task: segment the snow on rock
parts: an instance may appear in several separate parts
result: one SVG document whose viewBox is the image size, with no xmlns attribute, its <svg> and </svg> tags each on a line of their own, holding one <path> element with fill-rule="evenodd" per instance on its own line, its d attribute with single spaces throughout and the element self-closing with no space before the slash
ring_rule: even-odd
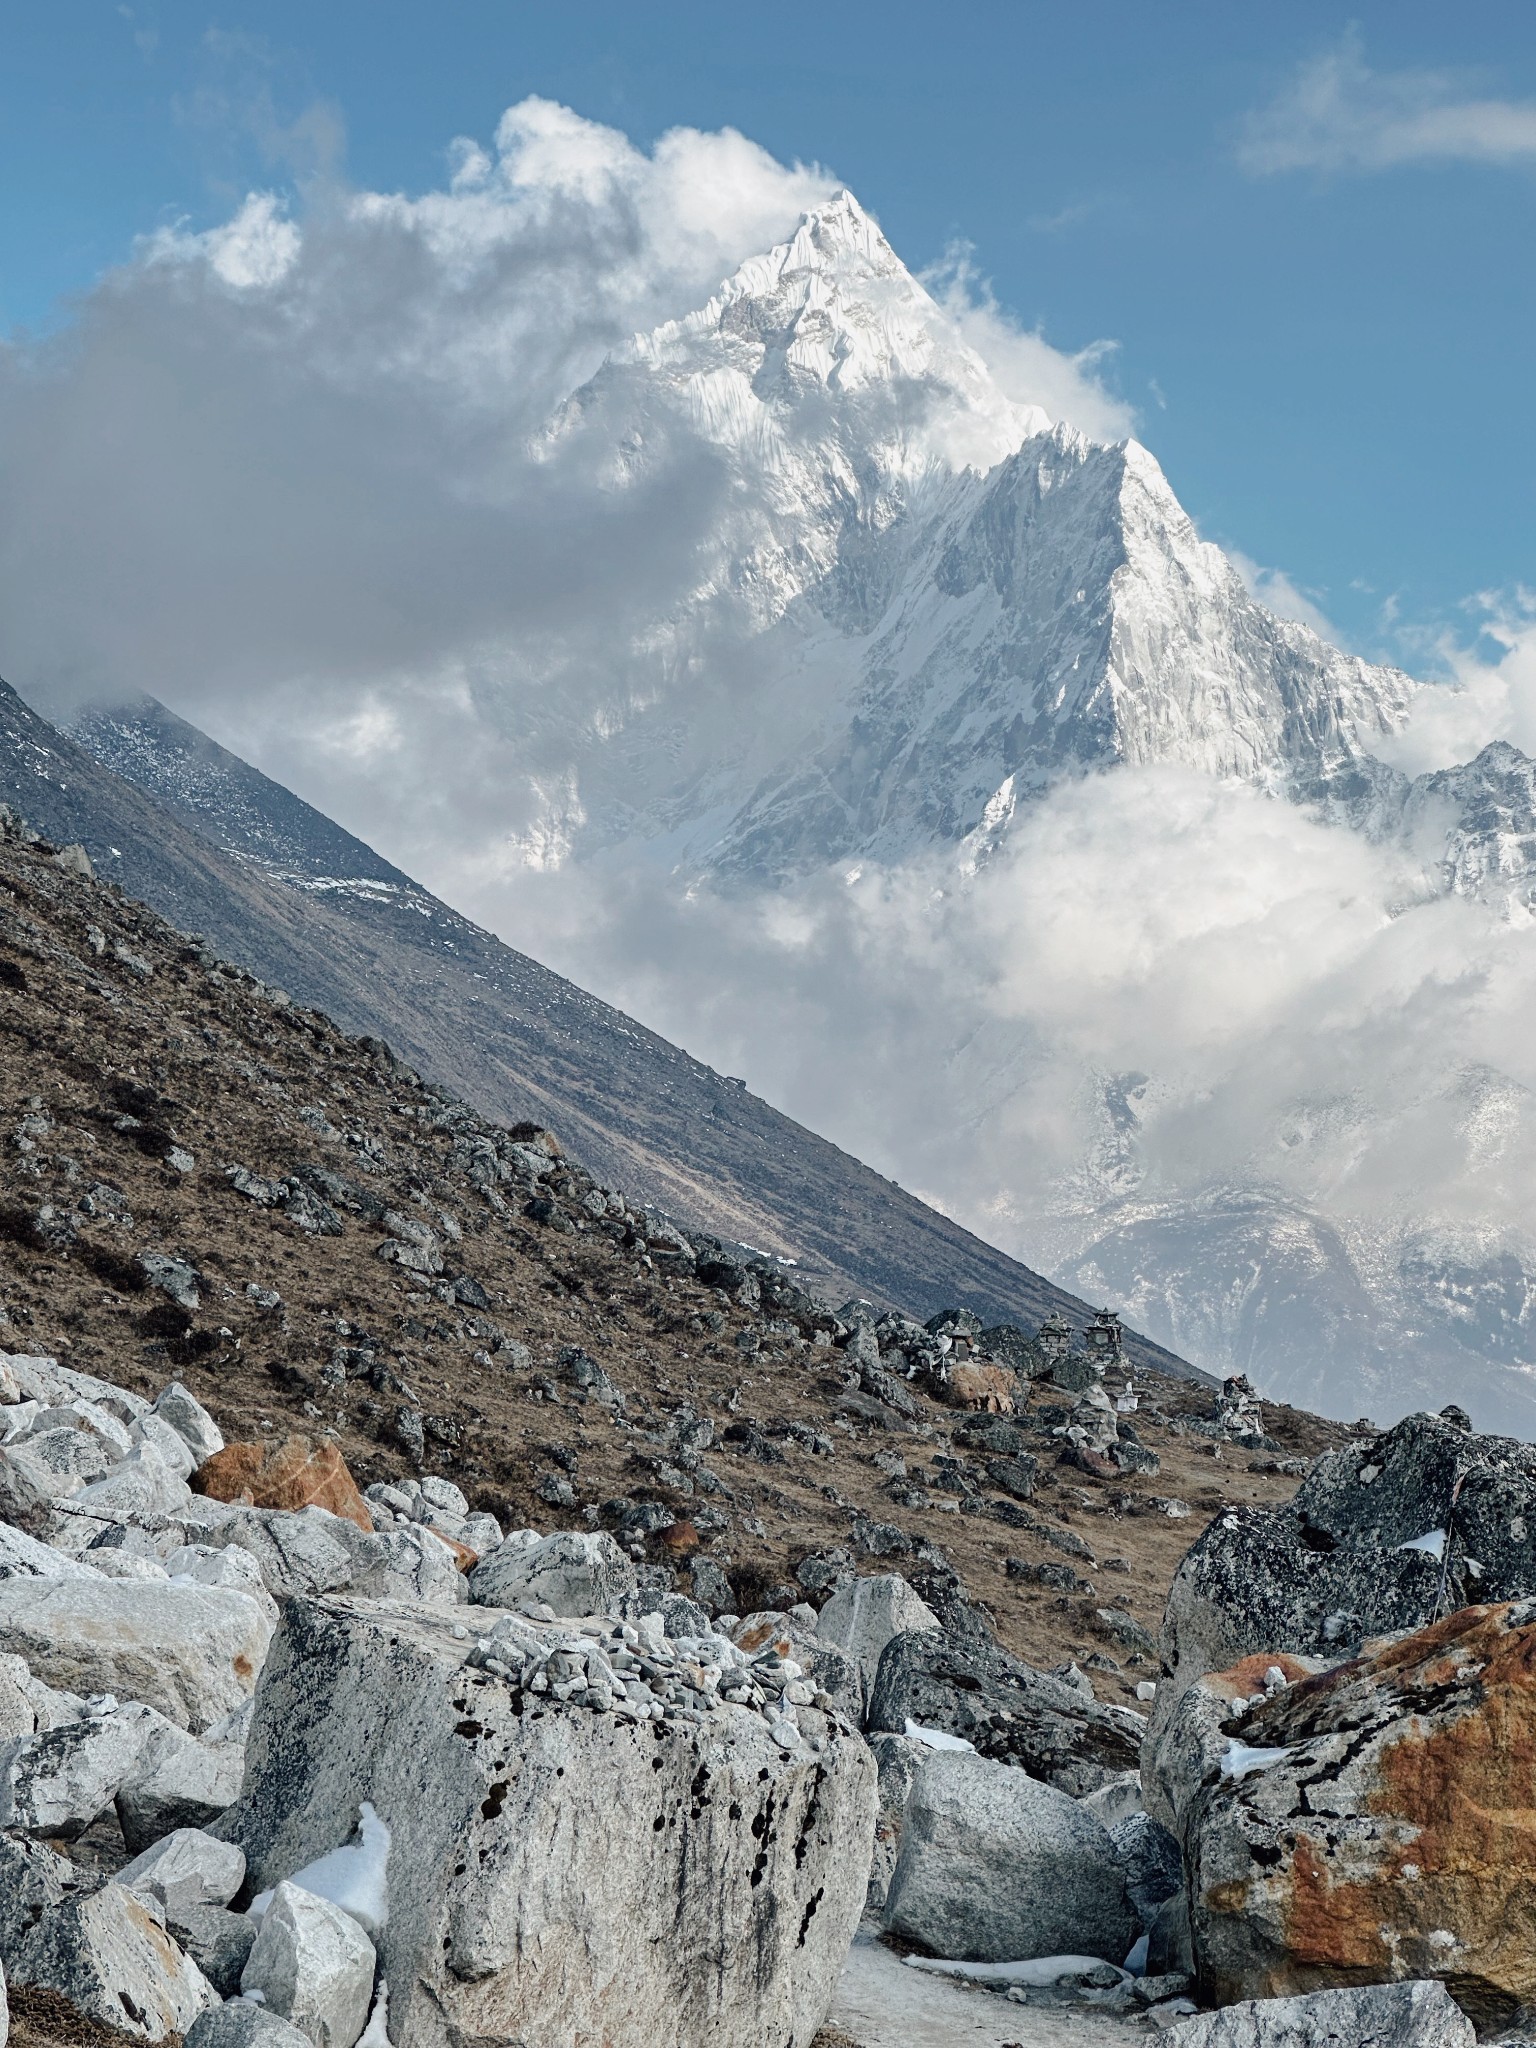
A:
<svg viewBox="0 0 1536 2048">
<path fill-rule="evenodd" d="M 291 1882 L 308 1892 L 328 1900 L 353 1917 L 368 1935 L 375 1936 L 383 1929 L 387 1914 L 387 1877 L 391 1832 L 367 1800 L 361 1806 L 356 1840 L 331 1851 L 295 1872 Z"/>
<path fill-rule="evenodd" d="M 964 1739 L 952 1735 L 941 1729 L 924 1726 L 908 1718 L 905 1722 L 903 1731 L 906 1737 L 934 1750 L 975 1753 L 975 1745 Z"/>
<path fill-rule="evenodd" d="M 982 1984 L 1041 1989 L 1112 1966 L 1101 1956 L 1066 1954 L 1029 1959 L 987 1963 L 925 1957 L 915 1955 L 904 1958 L 908 1967 Z"/>
</svg>

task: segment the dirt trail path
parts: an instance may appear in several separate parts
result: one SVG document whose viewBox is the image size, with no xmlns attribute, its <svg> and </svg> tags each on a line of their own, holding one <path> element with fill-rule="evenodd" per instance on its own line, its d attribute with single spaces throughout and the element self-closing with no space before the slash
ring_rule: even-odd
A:
<svg viewBox="0 0 1536 2048">
<path fill-rule="evenodd" d="M 1163 2038 L 1142 2024 L 1094 2014 L 1032 2008 L 910 1968 L 877 1942 L 861 1936 L 851 1948 L 828 2021 L 861 2048 L 1128 2048 Z"/>
</svg>

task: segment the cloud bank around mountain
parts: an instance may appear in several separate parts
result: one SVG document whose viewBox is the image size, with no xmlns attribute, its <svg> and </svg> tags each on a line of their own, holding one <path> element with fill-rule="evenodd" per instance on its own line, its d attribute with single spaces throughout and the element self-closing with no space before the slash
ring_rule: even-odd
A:
<svg viewBox="0 0 1536 2048">
<path fill-rule="evenodd" d="M 1533 1208 L 1531 966 L 1519 929 L 1476 904 L 1431 900 L 1413 864 L 1267 797 L 1166 769 L 1067 782 L 1024 813 L 1000 855 L 966 879 L 951 859 L 824 874 L 783 893 L 722 900 L 625 861 L 573 869 L 531 838 L 547 811 L 580 808 L 569 740 L 602 725 L 636 686 L 629 652 L 690 591 L 731 489 L 718 449 L 675 426 L 641 469 L 579 422 L 553 440 L 544 424 L 625 337 L 702 304 L 737 263 L 782 239 L 835 185 L 829 171 L 780 164 L 739 134 L 676 130 L 651 149 L 537 99 L 509 110 L 491 146 L 460 142 L 444 188 L 412 197 L 316 184 L 301 209 L 258 192 L 215 228 L 154 233 L 48 343 L 0 352 L 0 670 L 45 709 L 148 690 L 217 734 L 464 908 L 1035 1262 L 1080 1246 L 1075 1215 L 1106 1198 L 1178 1201 L 1257 1170 L 1287 1194 L 1365 1219 L 1430 1186 L 1450 1222 L 1495 1235 Z M 933 281 L 951 317 L 1009 394 L 1106 437 L 1129 430 L 1097 351 L 1064 352 L 1008 321 L 961 254 Z M 1410 728 L 1425 759 L 1503 730 L 1536 745 L 1536 628 L 1512 610 L 1483 657 L 1457 655 L 1459 689 L 1426 694 Z M 1297 168 L 1304 114 L 1314 158 L 1362 92 L 1400 124 L 1449 105 L 1422 86 L 1388 89 L 1342 57 L 1249 134 L 1250 169 Z M 676 716 L 708 741 L 754 700 L 754 652 L 737 644 L 726 676 L 677 681 Z M 1249 564 L 1260 598 L 1306 618 L 1307 594 Z M 1488 1090 L 1514 1106 L 1489 1137 Z M 1134 1128 L 1106 1107 L 1135 1098 Z M 538 692 L 537 729 L 517 713 Z"/>
</svg>

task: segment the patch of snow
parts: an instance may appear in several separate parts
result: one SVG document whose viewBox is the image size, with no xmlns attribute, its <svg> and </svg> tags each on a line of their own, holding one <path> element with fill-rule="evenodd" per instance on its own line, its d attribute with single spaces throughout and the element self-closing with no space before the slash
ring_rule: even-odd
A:
<svg viewBox="0 0 1536 2048">
<path fill-rule="evenodd" d="M 1067 1954 L 1007 1962 L 988 1963 L 910 1956 L 904 1959 L 907 1967 L 978 1983 L 1041 1989 L 1050 1988 L 1064 1979 L 1082 1976 L 1091 1971 L 1117 1967 L 1096 1956 Z"/>
<path fill-rule="evenodd" d="M 390 1830 L 367 1801 L 360 1806 L 359 1840 L 331 1851 L 294 1873 L 290 1881 L 305 1891 L 330 1901 L 354 1918 L 371 1938 L 384 1928 L 387 1916 L 387 1866 L 391 1839 Z"/>
<path fill-rule="evenodd" d="M 1399 1551 L 1421 1551 L 1440 1561 L 1444 1555 L 1447 1532 L 1442 1528 L 1438 1528 L 1396 1546 Z"/>
<path fill-rule="evenodd" d="M 1291 1752 L 1290 1747 L 1252 1747 L 1234 1737 L 1228 1739 L 1227 1749 L 1220 1761 L 1220 1774 L 1223 1779 L 1240 1780 L 1250 1775 L 1267 1769 L 1286 1758 Z"/>
<path fill-rule="evenodd" d="M 954 1736 L 945 1731 L 919 1724 L 909 1718 L 905 1720 L 904 1733 L 907 1738 L 915 1740 L 937 1750 L 970 1752 L 975 1754 L 975 1746 L 968 1741 Z"/>
<path fill-rule="evenodd" d="M 388 1980 L 381 1979 L 378 1988 L 373 2008 L 365 2028 L 357 2043 L 355 2048 L 391 2048 L 387 2030 L 388 2008 Z"/>
</svg>

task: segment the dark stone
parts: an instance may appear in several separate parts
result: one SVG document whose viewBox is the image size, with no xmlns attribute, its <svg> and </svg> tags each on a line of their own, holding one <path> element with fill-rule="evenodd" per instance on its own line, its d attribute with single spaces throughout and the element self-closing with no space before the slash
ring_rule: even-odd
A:
<svg viewBox="0 0 1536 2048">
<path fill-rule="evenodd" d="M 992 1459 L 987 1462 L 985 1469 L 990 1481 L 1005 1493 L 1018 1500 L 1027 1501 L 1034 1496 L 1038 1460 L 1031 1456 Z"/>
<path fill-rule="evenodd" d="M 1040 1357 L 1033 1342 L 1022 1329 L 1015 1325 L 1003 1324 L 981 1330 L 977 1339 L 977 1348 L 992 1359 L 1011 1368 L 1027 1379 L 1039 1369 Z"/>
<path fill-rule="evenodd" d="M 868 1731 L 903 1733 L 908 1719 L 968 1739 L 983 1756 L 1024 1769 L 1075 1797 L 1097 1788 L 1106 1775 L 1137 1768 L 1142 1728 L 1140 1717 L 1094 1701 L 1058 1679 L 1014 1659 L 996 1643 L 974 1638 L 961 1642 L 928 1630 L 895 1635 L 882 1654 L 865 1719 Z"/>
<path fill-rule="evenodd" d="M 924 1327 L 930 1334 L 964 1338 L 968 1340 L 979 1338 L 982 1330 L 981 1319 L 973 1312 L 963 1308 L 950 1308 L 942 1311 L 928 1319 Z"/>
<path fill-rule="evenodd" d="M 953 1440 L 957 1448 L 1012 1458 L 1026 1456 L 1031 1438 L 1028 1432 L 1016 1423 L 997 1415 L 977 1414 L 955 1430 Z"/>
<path fill-rule="evenodd" d="M 461 1273 L 452 1281 L 452 1292 L 457 1303 L 474 1310 L 488 1311 L 492 1305 L 490 1297 L 484 1287 L 470 1275 Z"/>
<path fill-rule="evenodd" d="M 1536 1445 L 1468 1432 L 1456 1422 L 1421 1412 L 1320 1458 L 1290 1504 L 1268 1511 L 1231 1508 L 1211 1522 L 1183 1561 L 1171 1587 L 1163 1637 L 1164 1664 L 1195 1676 L 1262 1649 L 1342 1658 L 1366 1637 L 1419 1627 L 1441 1613 L 1475 1602 L 1512 1600 L 1536 1594 Z M 1447 1530 L 1445 1563 L 1423 1550 L 1402 1548 L 1435 1530 Z"/>
<path fill-rule="evenodd" d="M 241 1975 L 256 1937 L 257 1925 L 243 1913 L 237 1914 L 215 1906 L 193 1907 L 167 1920 L 168 1928 L 184 1951 L 191 1955 L 223 1999 L 236 1998 L 239 1992 Z"/>
<path fill-rule="evenodd" d="M 1125 1879 L 1127 1891 L 1145 1929 L 1150 1933 L 1161 1907 L 1178 1893 L 1183 1882 L 1182 1860 L 1178 1842 L 1168 1829 L 1143 1811 L 1127 1815 L 1108 1830 Z"/>
<path fill-rule="evenodd" d="M 525 1204 L 524 1213 L 529 1219 L 560 1234 L 576 1234 L 576 1225 L 557 1202 L 547 1197 L 537 1196 L 532 1198 Z"/>
</svg>

